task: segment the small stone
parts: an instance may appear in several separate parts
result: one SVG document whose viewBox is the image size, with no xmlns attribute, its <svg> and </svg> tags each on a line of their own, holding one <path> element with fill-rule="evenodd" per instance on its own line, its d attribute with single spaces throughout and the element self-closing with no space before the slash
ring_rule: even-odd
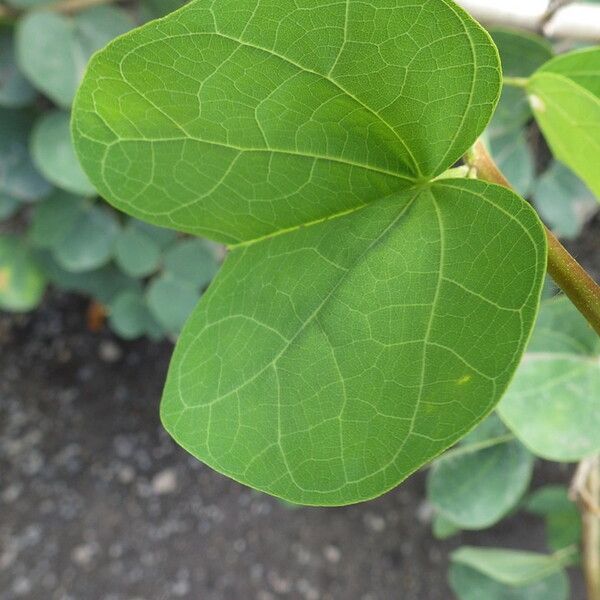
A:
<svg viewBox="0 0 600 600">
<path fill-rule="evenodd" d="M 75 547 L 72 552 L 71 557 L 74 562 L 80 566 L 85 567 L 90 565 L 96 553 L 96 549 L 94 545 L 90 544 L 82 544 Z"/>
<path fill-rule="evenodd" d="M 153 477 L 152 482 L 152 489 L 155 495 L 161 495 L 173 493 L 177 487 L 177 479 L 176 472 L 172 469 L 165 469 Z"/>
<path fill-rule="evenodd" d="M 323 552 L 327 561 L 331 563 L 336 564 L 341 560 L 341 555 L 342 555 L 340 550 L 337 546 L 333 545 L 329 545 L 324 548 Z"/>
<path fill-rule="evenodd" d="M 135 471 L 132 467 L 128 465 L 124 465 L 118 470 L 117 475 L 118 481 L 124 484 L 129 483 L 133 481 L 135 477 Z"/>
<path fill-rule="evenodd" d="M 114 363 L 118 361 L 122 358 L 122 351 L 120 347 L 114 342 L 109 340 L 105 340 L 100 343 L 98 351 L 100 358 L 104 361 L 108 363 Z"/>
<path fill-rule="evenodd" d="M 373 513 L 365 513 L 363 520 L 368 529 L 376 533 L 380 533 L 384 531 L 386 524 L 385 519 L 382 517 Z"/>
</svg>

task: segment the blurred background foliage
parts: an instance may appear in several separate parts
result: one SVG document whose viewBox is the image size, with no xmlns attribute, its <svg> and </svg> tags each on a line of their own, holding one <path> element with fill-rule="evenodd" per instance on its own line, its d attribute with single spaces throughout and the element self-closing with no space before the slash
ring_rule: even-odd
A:
<svg viewBox="0 0 600 600">
<path fill-rule="evenodd" d="M 122 338 L 175 336 L 217 271 L 224 250 L 206 241 L 187 238 L 119 214 L 97 198 L 95 190 L 80 167 L 73 151 L 69 128 L 70 108 L 89 57 L 112 39 L 141 24 L 178 8 L 183 0 L 144 0 L 116 3 L 93 0 L 64 0 L 48 4 L 48 0 L 11 0 L 0 5 L 0 309 L 12 311 L 31 311 L 41 302 L 48 286 L 89 296 L 91 323 L 106 323 Z M 517 190 L 532 201 L 549 226 L 562 238 L 575 238 L 599 206 L 585 185 L 567 168 L 551 159 L 535 126 L 524 91 L 506 87 L 486 137 L 496 159 Z M 544 39 L 531 34 L 499 29 L 492 31 L 508 76 L 526 77 L 558 51 Z"/>
<path fill-rule="evenodd" d="M 121 215 L 102 202 L 79 165 L 72 146 L 69 125 L 71 104 L 90 56 L 114 38 L 151 19 L 161 16 L 181 6 L 180 0 L 152 0 L 85 7 L 91 2 L 65 2 L 49 5 L 47 0 L 14 0 L 0 5 L 0 240 L 0 308 L 9 311 L 32 311 L 42 300 L 48 285 L 90 296 L 90 323 L 107 323 L 121 337 L 129 339 L 146 336 L 156 339 L 176 334 L 218 269 L 223 250 L 207 241 L 189 238 Z"/>
</svg>

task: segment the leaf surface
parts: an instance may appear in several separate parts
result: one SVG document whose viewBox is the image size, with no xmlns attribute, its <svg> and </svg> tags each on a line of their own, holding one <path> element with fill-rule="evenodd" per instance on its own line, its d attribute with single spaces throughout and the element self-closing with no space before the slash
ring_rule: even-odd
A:
<svg viewBox="0 0 600 600">
<path fill-rule="evenodd" d="M 453 564 L 450 569 L 449 580 L 452 589 L 460 600 L 567 600 L 569 596 L 569 580 L 563 571 L 555 573 L 541 580 L 528 584 L 516 587 L 503 584 L 477 570 L 462 564 Z"/>
<path fill-rule="evenodd" d="M 544 579 L 555 573 L 563 573 L 564 567 L 572 564 L 576 554 L 566 549 L 551 555 L 513 550 L 464 546 L 453 552 L 451 558 L 453 563 L 467 566 L 487 576 L 496 581 L 509 586 L 524 586 Z"/>
<path fill-rule="evenodd" d="M 540 314 L 530 346 L 513 382 L 498 408 L 500 416 L 519 439 L 537 455 L 549 460 L 571 462 L 600 451 L 600 340 L 575 307 L 563 296 L 543 303 Z"/>
<path fill-rule="evenodd" d="M 473 181 L 449 180 L 388 198 L 345 216 L 235 249 L 182 332 L 170 369 L 161 410 L 164 425 L 181 445 L 212 467 L 240 481 L 291 501 L 309 504 L 345 504 L 378 496 L 461 437 L 489 412 L 502 393 L 518 361 L 534 316 L 544 271 L 543 236 L 533 212 L 511 192 Z"/>
<path fill-rule="evenodd" d="M 473 451 L 440 457 L 429 473 L 428 482 L 428 499 L 437 511 L 461 529 L 481 529 L 492 526 L 515 507 L 525 492 L 530 482 L 533 466 L 533 456 L 515 439 Z M 505 435 L 507 430 L 494 414 L 482 426 L 493 420 L 496 425 L 481 438 L 480 442 L 499 440 Z M 460 449 L 468 448 L 471 435 L 464 439 Z"/>
<path fill-rule="evenodd" d="M 465 12 L 446 0 L 429 0 L 423 3 L 394 2 L 378 7 L 356 1 L 313 0 L 309 3 L 231 0 L 216 3 L 199 0 L 170 16 L 117 39 L 92 60 L 75 104 L 73 126 L 75 143 L 87 173 L 102 195 L 117 207 L 146 220 L 229 243 L 244 241 L 348 211 L 438 175 L 457 160 L 484 128 L 493 111 L 500 87 L 498 56 L 486 33 Z"/>
<path fill-rule="evenodd" d="M 95 195 L 95 189 L 83 171 L 75 154 L 71 139 L 69 124 L 69 114 L 63 111 L 53 111 L 47 113 L 38 120 L 33 130 L 31 140 L 31 150 L 33 159 L 40 172 L 54 185 L 72 193 L 87 196 Z"/>
<path fill-rule="evenodd" d="M 600 156 L 600 48 L 594 47 L 557 57 L 549 62 L 534 74 L 528 85 L 530 100 L 536 118 L 555 156 L 569 167 L 583 179 L 598 198 L 600 198 L 600 171 L 598 167 L 598 156 Z"/>
</svg>

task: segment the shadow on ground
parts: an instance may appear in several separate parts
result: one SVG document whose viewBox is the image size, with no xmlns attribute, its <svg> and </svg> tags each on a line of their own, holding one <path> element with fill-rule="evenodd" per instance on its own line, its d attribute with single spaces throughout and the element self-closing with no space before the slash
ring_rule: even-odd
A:
<svg viewBox="0 0 600 600">
<path fill-rule="evenodd" d="M 543 550 L 543 533 L 540 521 L 520 515 L 485 533 L 462 535 L 445 543 L 432 539 L 424 502 L 424 476 L 420 473 L 391 493 L 371 503 L 339 509 L 287 508 L 276 500 L 251 491 L 216 474 L 180 450 L 161 429 L 158 419 L 158 403 L 171 347 L 146 343 L 124 344 L 107 335 L 86 332 L 83 302 L 74 298 L 54 297 L 33 317 L 0 317 L 0 598 L 46 600 L 156 600 L 186 598 L 197 600 L 399 600 L 446 600 L 452 597 L 446 583 L 447 551 L 462 543 Z M 569 472 L 554 469 L 537 478 L 568 481 Z M 573 599 L 584 597 L 576 590 Z"/>
</svg>

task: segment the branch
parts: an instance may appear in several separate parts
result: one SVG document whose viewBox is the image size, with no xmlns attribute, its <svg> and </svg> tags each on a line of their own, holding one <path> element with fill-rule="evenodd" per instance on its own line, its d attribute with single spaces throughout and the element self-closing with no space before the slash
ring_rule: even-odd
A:
<svg viewBox="0 0 600 600">
<path fill-rule="evenodd" d="M 600 336 L 600 287 L 564 247 L 549 229 L 545 227 L 548 244 L 548 272 L 555 282 L 569 298 Z M 511 185 L 494 162 L 483 142 L 479 140 L 464 159 L 475 170 L 478 177 L 489 182 L 498 184 L 511 189 Z"/>
<path fill-rule="evenodd" d="M 504 0 L 500 2 L 496 0 L 457 0 L 457 2 L 477 19 L 490 26 L 504 26 L 539 32 L 549 37 L 593 41 L 600 41 L 600 6 L 582 2 L 574 2 L 570 0 L 559 0 L 555 1 L 547 0 Z"/>
</svg>

